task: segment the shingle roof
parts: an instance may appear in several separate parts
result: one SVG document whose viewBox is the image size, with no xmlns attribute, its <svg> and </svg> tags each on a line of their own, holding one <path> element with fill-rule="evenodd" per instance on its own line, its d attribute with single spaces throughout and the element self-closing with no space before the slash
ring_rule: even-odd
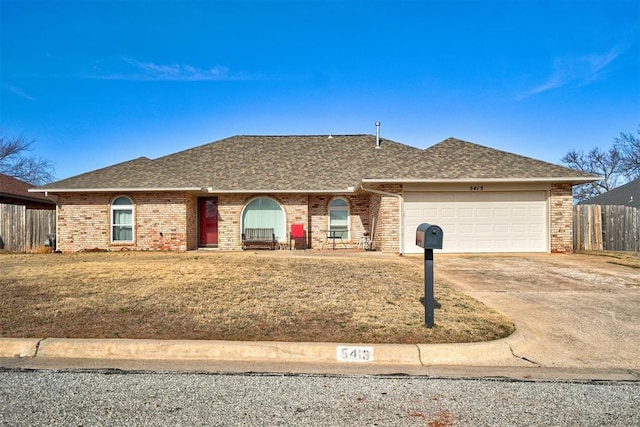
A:
<svg viewBox="0 0 640 427">
<path fill-rule="evenodd" d="M 363 177 L 380 177 L 409 176 L 419 162 L 422 150 L 388 140 L 381 139 L 381 149 L 376 149 L 375 136 L 367 135 L 326 135 L 322 136 L 236 136 L 157 159 L 158 163 L 181 171 L 192 180 L 199 180 L 203 187 L 231 191 L 253 190 L 260 191 L 278 190 L 285 191 L 308 190 L 312 191 L 337 190 L 357 185 Z"/>
<path fill-rule="evenodd" d="M 601 205 L 621 205 L 640 208 L 640 178 L 618 187 L 607 192 L 581 202 L 578 204 Z"/>
<path fill-rule="evenodd" d="M 141 157 L 136 159 L 114 165 L 45 185 L 37 188 L 43 189 L 88 190 L 94 189 L 98 190 L 117 189 L 145 190 L 154 189 L 197 189 L 201 187 L 189 182 L 186 178 L 159 164 L 145 157 Z"/>
<path fill-rule="evenodd" d="M 467 178 L 484 179 L 517 179 L 581 178 L 597 178 L 595 175 L 527 157 L 487 147 L 473 143 L 453 138 L 449 138 L 425 150 L 424 154 L 438 166 L 434 172 L 432 178 L 448 179 L 463 179 Z"/>
<path fill-rule="evenodd" d="M 450 138 L 424 150 L 381 138 L 380 149 L 376 148 L 376 137 L 372 135 L 316 135 L 312 136 L 236 136 L 196 147 L 152 160 L 141 158 L 40 187 L 40 189 L 59 189 L 63 191 L 87 189 L 124 188 L 130 189 L 169 188 L 210 188 L 214 192 L 250 192 L 271 191 L 275 192 L 344 191 L 364 181 L 414 181 L 418 182 L 450 180 L 495 179 L 529 180 L 533 179 L 583 182 L 598 178 L 589 174 L 533 159 Z"/>
<path fill-rule="evenodd" d="M 29 193 L 28 189 L 34 187 L 31 184 L 3 174 L 0 174 L 0 196 L 3 196 L 18 199 L 38 202 L 51 204 L 55 204 L 55 199 L 36 193 Z"/>
</svg>

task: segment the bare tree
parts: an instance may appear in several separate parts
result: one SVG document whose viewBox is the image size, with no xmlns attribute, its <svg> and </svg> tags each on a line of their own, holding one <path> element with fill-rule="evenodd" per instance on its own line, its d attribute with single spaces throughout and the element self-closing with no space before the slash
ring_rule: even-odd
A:
<svg viewBox="0 0 640 427">
<path fill-rule="evenodd" d="M 608 151 L 602 151 L 598 148 L 593 149 L 587 153 L 573 150 L 569 151 L 561 160 L 563 163 L 572 168 L 597 175 L 602 177 L 602 180 L 592 183 L 582 184 L 574 187 L 574 197 L 577 201 L 581 201 L 603 193 L 617 187 L 620 183 L 624 171 L 622 163 L 623 159 L 618 148 L 615 146 Z"/>
<path fill-rule="evenodd" d="M 623 174 L 630 180 L 640 178 L 640 138 L 636 137 L 631 133 L 621 133 L 620 136 L 614 139 L 614 145 L 620 152 L 622 159 L 622 164 Z M 640 136 L 640 125 L 637 132 Z"/>
<path fill-rule="evenodd" d="M 22 134 L 17 137 L 8 137 L 5 135 L 0 135 L 0 173 L 11 176 L 34 185 L 40 185 L 54 180 L 54 165 L 48 160 L 43 158 L 30 155 L 32 144 L 36 141 L 28 139 Z"/>
</svg>

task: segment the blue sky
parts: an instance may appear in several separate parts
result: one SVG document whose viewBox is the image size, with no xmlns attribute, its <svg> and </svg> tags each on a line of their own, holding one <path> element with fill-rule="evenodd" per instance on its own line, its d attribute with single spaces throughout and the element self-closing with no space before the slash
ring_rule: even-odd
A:
<svg viewBox="0 0 640 427">
<path fill-rule="evenodd" d="M 141 156 L 156 157 L 238 134 L 375 134 L 375 121 L 381 121 L 381 136 L 424 149 L 450 136 L 556 163 L 571 149 L 608 148 L 619 132 L 636 132 L 640 124 L 640 2 L 636 1 L 210 1 L 24 1 L 0 0 L 0 130 L 7 136 L 22 134 L 35 141 L 33 153 L 53 161 L 59 179 Z"/>
</svg>

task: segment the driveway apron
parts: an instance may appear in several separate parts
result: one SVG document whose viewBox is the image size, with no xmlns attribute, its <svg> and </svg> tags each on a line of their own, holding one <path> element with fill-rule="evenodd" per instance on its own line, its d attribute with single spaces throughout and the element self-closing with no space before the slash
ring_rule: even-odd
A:
<svg viewBox="0 0 640 427">
<path fill-rule="evenodd" d="M 437 300 L 437 284 L 444 282 L 460 289 L 510 318 L 516 324 L 517 332 L 507 339 L 514 355 L 542 367 L 572 367 L 640 369 L 640 270 L 610 263 L 611 258 L 602 256 L 546 254 L 534 255 L 458 255 L 436 254 L 434 262 Z"/>
</svg>

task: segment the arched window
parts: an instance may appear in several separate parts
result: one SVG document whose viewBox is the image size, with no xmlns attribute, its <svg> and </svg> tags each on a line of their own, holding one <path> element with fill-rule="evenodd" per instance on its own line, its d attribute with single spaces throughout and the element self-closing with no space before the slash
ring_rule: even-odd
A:
<svg viewBox="0 0 640 427">
<path fill-rule="evenodd" d="M 259 197 L 250 201 L 245 207 L 242 214 L 242 234 L 248 228 L 273 228 L 276 238 L 281 241 L 286 239 L 285 228 L 285 214 L 280 204 L 276 201 L 267 197 Z"/>
<path fill-rule="evenodd" d="M 349 236 L 349 205 L 346 199 L 342 198 L 334 198 L 329 204 L 328 210 L 329 222 L 329 229 L 335 231 L 342 231 L 342 239 L 348 240 Z"/>
<path fill-rule="evenodd" d="M 129 243 L 133 242 L 134 231 L 133 218 L 134 217 L 133 213 L 134 207 L 132 201 L 128 197 L 120 196 L 113 200 L 111 207 L 111 242 L 116 243 Z"/>
</svg>

